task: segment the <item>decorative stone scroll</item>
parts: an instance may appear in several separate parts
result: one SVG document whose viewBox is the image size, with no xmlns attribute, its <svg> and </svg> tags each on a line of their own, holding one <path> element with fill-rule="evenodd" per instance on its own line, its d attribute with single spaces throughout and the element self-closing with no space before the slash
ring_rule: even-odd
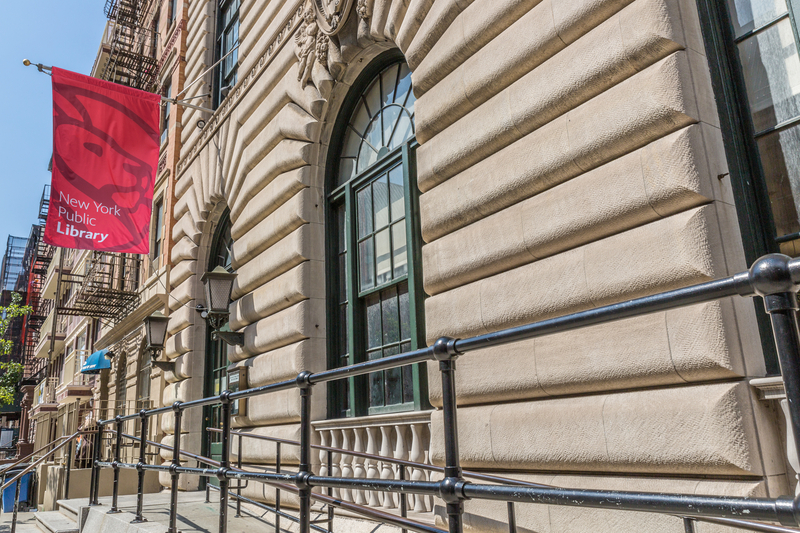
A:
<svg viewBox="0 0 800 533">
<path fill-rule="evenodd" d="M 346 21 L 352 8 L 353 0 L 313 0 L 313 4 L 315 9 L 317 22 L 320 31 L 327 36 L 332 36 L 337 34 Z"/>
</svg>

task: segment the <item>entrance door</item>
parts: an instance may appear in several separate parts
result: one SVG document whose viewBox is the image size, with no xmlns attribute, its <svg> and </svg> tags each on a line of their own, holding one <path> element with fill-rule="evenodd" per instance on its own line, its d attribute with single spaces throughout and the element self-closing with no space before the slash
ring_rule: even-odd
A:
<svg viewBox="0 0 800 533">
<path fill-rule="evenodd" d="M 205 397 L 218 395 L 227 389 L 227 368 L 230 363 L 227 356 L 228 346 L 224 341 L 211 339 L 211 331 L 208 327 L 206 332 Z M 231 250 L 232 240 L 229 214 L 227 210 L 219 222 L 212 245 L 208 268 L 209 272 L 219 265 L 232 272 Z M 204 407 L 203 454 L 219 462 L 222 456 L 222 433 L 207 431 L 207 428 L 222 428 L 221 417 L 221 409 L 219 405 Z M 218 479 L 208 478 L 213 485 L 218 485 Z M 220 329 L 230 331 L 226 324 Z"/>
</svg>

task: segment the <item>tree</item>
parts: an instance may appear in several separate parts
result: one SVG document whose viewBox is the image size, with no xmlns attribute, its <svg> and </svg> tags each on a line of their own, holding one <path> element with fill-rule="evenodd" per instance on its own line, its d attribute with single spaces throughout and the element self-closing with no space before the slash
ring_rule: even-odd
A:
<svg viewBox="0 0 800 533">
<path fill-rule="evenodd" d="M 13 347 L 13 341 L 5 338 L 6 333 L 12 321 L 17 318 L 29 314 L 33 309 L 29 306 L 24 306 L 20 305 L 22 298 L 20 294 L 16 293 L 12 293 L 12 301 L 8 306 L 4 307 L 0 306 L 0 357 L 10 354 Z M 0 364 L 0 407 L 12 404 L 15 400 L 18 384 L 23 376 L 23 365 L 15 362 L 5 362 Z"/>
</svg>

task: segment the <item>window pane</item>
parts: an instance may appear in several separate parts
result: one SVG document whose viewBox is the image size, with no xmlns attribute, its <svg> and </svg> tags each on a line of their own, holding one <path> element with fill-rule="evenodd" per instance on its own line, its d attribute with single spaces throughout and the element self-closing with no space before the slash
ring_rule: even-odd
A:
<svg viewBox="0 0 800 533">
<path fill-rule="evenodd" d="M 398 307 L 397 288 L 393 287 L 382 292 L 381 299 L 383 330 L 383 345 L 395 343 L 400 342 L 400 328 Z"/>
<path fill-rule="evenodd" d="M 393 65 L 381 74 L 382 82 L 382 102 L 384 106 L 393 102 L 394 100 L 394 92 L 397 82 L 397 77 L 399 65 Z"/>
<path fill-rule="evenodd" d="M 363 137 L 370 123 L 370 116 L 365 106 L 360 106 L 355 113 L 351 121 L 351 126 L 359 135 Z"/>
<path fill-rule="evenodd" d="M 399 82 L 395 97 L 395 102 L 403 105 L 408 96 L 411 91 L 412 85 L 411 72 L 407 65 L 408 64 L 402 64 L 400 74 L 400 82 Z"/>
<path fill-rule="evenodd" d="M 407 403 L 414 401 L 413 373 L 413 368 L 409 365 L 402 368 L 403 376 L 403 402 Z M 410 350 L 410 348 L 404 348 L 409 345 L 403 345 L 401 353 L 403 353 Z"/>
<path fill-rule="evenodd" d="M 761 131 L 800 114 L 800 61 L 795 43 L 790 21 L 787 19 L 751 37 L 739 44 L 739 52 L 744 72 L 749 102 L 756 131 Z"/>
<path fill-rule="evenodd" d="M 393 246 L 394 278 L 406 275 L 408 269 L 407 262 L 406 229 L 405 224 L 405 219 L 392 225 L 392 244 Z"/>
<path fill-rule="evenodd" d="M 355 166 L 356 162 L 355 159 L 343 158 L 340 161 L 339 175 L 338 178 L 337 185 L 341 185 L 345 183 L 351 179 L 355 174 Z"/>
<path fill-rule="evenodd" d="M 372 217 L 373 213 L 372 202 L 372 192 L 370 187 L 366 187 L 357 193 L 358 206 L 358 234 L 359 240 L 373 232 Z"/>
<path fill-rule="evenodd" d="M 367 319 L 367 347 L 371 349 L 382 346 L 381 309 L 381 303 L 378 294 L 373 294 L 366 299 Z"/>
<path fill-rule="evenodd" d="M 403 398 L 402 381 L 402 370 L 400 367 L 384 371 L 385 377 L 386 396 L 385 403 L 387 405 L 392 405 L 402 403 Z M 384 357 L 399 354 L 399 347 L 395 346 L 384 350 Z"/>
<path fill-rule="evenodd" d="M 381 108 L 381 100 L 380 85 L 377 79 L 376 79 L 364 95 L 364 100 L 368 108 L 369 113 L 373 119 Z"/>
<path fill-rule="evenodd" d="M 785 0 L 727 0 L 735 33 L 737 37 L 764 25 L 787 11 L 787 6 Z"/>
<path fill-rule="evenodd" d="M 360 285 L 361 291 L 371 288 L 375 285 L 374 270 L 374 256 L 373 239 L 370 237 L 359 244 Z"/>
<path fill-rule="evenodd" d="M 375 243 L 377 262 L 377 275 L 375 281 L 376 286 L 389 282 L 392 278 L 391 255 L 390 244 L 389 227 L 375 235 Z"/>
<path fill-rule="evenodd" d="M 409 296 L 408 291 L 408 283 L 403 283 L 398 288 L 399 313 L 400 321 L 400 339 L 404 341 L 411 339 Z M 408 351 L 406 348 L 402 351 Z"/>
<path fill-rule="evenodd" d="M 391 140 L 389 144 L 390 149 L 394 149 L 413 136 L 413 123 L 407 112 L 404 111 L 399 118 L 398 123 Z"/>
<path fill-rule="evenodd" d="M 405 207 L 403 167 L 399 165 L 390 170 L 388 174 L 389 178 L 389 183 L 391 207 L 391 220 L 394 222 L 405 216 Z"/>
<path fill-rule="evenodd" d="M 384 404 L 384 375 L 382 371 L 369 374 L 370 386 L 370 407 L 383 406 Z M 372 360 L 381 358 L 382 353 L 380 349 L 372 352 L 368 352 L 368 360 Z"/>
<path fill-rule="evenodd" d="M 354 157 L 358 155 L 358 152 L 361 141 L 359 134 L 355 133 L 352 128 L 348 127 L 346 131 L 346 135 L 345 140 L 343 145 L 343 149 L 342 156 L 349 157 Z"/>
<path fill-rule="evenodd" d="M 759 139 L 758 144 L 766 179 L 769 196 L 778 237 L 800 231 L 797 206 L 800 198 L 800 125 L 792 128 L 769 134 Z"/>
<path fill-rule="evenodd" d="M 378 157 L 377 151 L 380 149 L 380 135 L 379 120 L 371 124 L 361 145 L 357 165 L 356 172 L 361 172 L 377 161 Z M 375 136 L 378 135 L 378 144 L 375 144 Z M 379 127 L 372 127 L 377 123 Z"/>
<path fill-rule="evenodd" d="M 392 106 L 385 108 L 383 112 L 383 124 L 385 144 L 389 146 L 389 139 L 391 139 L 394 132 L 400 116 L 403 110 L 401 107 L 393 105 Z"/>
<path fill-rule="evenodd" d="M 378 230 L 389 224 L 389 197 L 388 180 L 386 176 L 382 176 L 372 184 L 373 191 L 375 220 L 375 229 Z"/>
</svg>

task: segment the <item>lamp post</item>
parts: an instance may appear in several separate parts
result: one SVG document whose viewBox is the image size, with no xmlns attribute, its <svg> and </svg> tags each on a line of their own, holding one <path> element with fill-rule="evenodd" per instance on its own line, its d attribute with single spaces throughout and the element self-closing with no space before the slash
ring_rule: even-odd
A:
<svg viewBox="0 0 800 533">
<path fill-rule="evenodd" d="M 229 273 L 224 267 L 218 266 L 212 271 L 204 273 L 201 278 L 205 291 L 207 308 L 197 307 L 213 330 L 211 338 L 218 338 L 230 345 L 241 347 L 244 343 L 244 334 L 240 332 L 219 331 L 221 327 L 226 323 L 228 319 L 233 283 L 236 278 L 236 273 Z"/>
<path fill-rule="evenodd" d="M 145 332 L 146 336 L 146 347 L 149 351 L 151 356 L 151 363 L 155 366 L 164 370 L 174 370 L 174 362 L 157 361 L 157 359 L 164 347 L 168 324 L 170 319 L 157 311 L 144 319 Z"/>
</svg>

